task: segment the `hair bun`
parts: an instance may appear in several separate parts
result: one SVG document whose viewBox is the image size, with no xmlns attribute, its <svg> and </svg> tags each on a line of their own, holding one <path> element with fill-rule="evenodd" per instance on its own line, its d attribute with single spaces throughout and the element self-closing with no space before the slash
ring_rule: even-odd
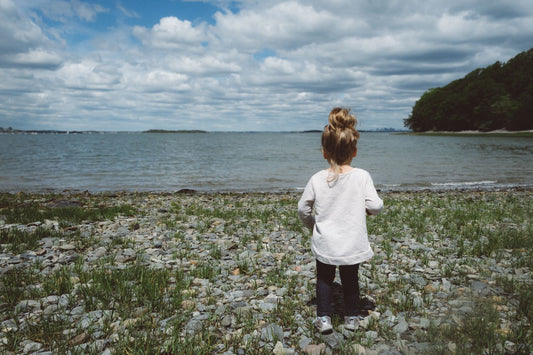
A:
<svg viewBox="0 0 533 355">
<path fill-rule="evenodd" d="M 354 116 L 349 113 L 349 109 L 343 108 L 334 108 L 329 115 L 329 124 L 331 128 L 340 130 L 351 129 L 355 129 L 356 119 Z"/>
</svg>

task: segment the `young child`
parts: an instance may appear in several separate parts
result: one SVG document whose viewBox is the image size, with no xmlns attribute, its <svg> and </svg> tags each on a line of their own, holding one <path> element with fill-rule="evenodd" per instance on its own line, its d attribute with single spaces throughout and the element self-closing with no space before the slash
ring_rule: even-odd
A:
<svg viewBox="0 0 533 355">
<path fill-rule="evenodd" d="M 317 317 L 314 322 L 316 329 L 324 334 L 332 332 L 331 316 L 333 312 L 331 302 L 332 285 L 335 276 L 336 266 L 338 266 L 344 295 L 345 313 L 345 329 L 353 331 L 357 327 L 359 307 L 359 289 L 358 274 L 359 264 L 371 258 L 373 253 L 368 240 L 365 214 L 376 215 L 383 209 L 383 203 L 376 191 L 370 175 L 367 171 L 349 166 L 357 153 L 357 141 L 360 135 L 355 128 L 356 120 L 346 108 L 334 108 L 329 115 L 329 124 L 325 127 L 321 138 L 323 155 L 330 165 L 329 169 L 323 170 L 313 175 L 307 184 L 298 204 L 298 213 L 304 224 L 313 231 L 312 240 L 312 251 L 316 259 L 317 279 L 316 289 L 317 299 Z"/>
</svg>

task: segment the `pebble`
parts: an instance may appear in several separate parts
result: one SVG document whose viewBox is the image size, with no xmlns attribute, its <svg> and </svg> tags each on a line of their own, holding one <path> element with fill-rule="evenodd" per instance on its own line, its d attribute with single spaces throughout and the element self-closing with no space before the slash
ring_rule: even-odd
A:
<svg viewBox="0 0 533 355">
<path fill-rule="evenodd" d="M 41 343 L 33 342 L 27 342 L 24 346 L 24 353 L 27 354 L 40 350 L 43 346 Z"/>
<path fill-rule="evenodd" d="M 310 344 L 303 347 L 300 348 L 302 348 L 304 353 L 310 355 L 320 355 L 326 352 L 326 345 L 325 343 L 321 343 L 319 344 Z"/>
<path fill-rule="evenodd" d="M 348 345 L 354 354 L 374 354 L 431 353 L 434 349 L 430 343 L 416 341 L 416 333 L 428 330 L 432 325 L 463 324 L 464 317 L 474 311 L 476 298 L 496 300 L 504 329 L 509 329 L 516 313 L 516 305 L 505 302 L 509 297 L 495 286 L 495 279 L 503 277 L 516 278 L 531 283 L 531 272 L 527 267 L 513 268 L 513 253 L 507 252 L 505 259 L 469 259 L 440 254 L 442 250 L 455 248 L 452 242 L 436 233 L 433 242 L 420 242 L 408 233 L 391 241 L 391 249 L 396 251 L 388 255 L 380 249 L 386 236 L 370 234 L 369 238 L 374 249 L 376 264 L 364 263 L 360 269 L 361 292 L 379 299 L 392 297 L 389 307 L 372 311 L 360 321 L 358 332 L 363 336 L 362 344 L 351 344 L 350 337 L 336 331 L 328 335 L 310 335 L 308 327 L 314 317 L 315 261 L 309 249 L 309 235 L 300 231 L 287 230 L 276 221 L 264 221 L 260 230 L 256 229 L 257 223 L 238 215 L 234 224 L 219 218 L 204 224 L 198 216 L 180 216 L 173 206 L 177 199 L 175 195 L 154 194 L 150 195 L 125 195 L 142 213 L 134 217 L 117 217 L 114 221 L 86 222 L 70 227 L 83 238 L 94 240 L 94 245 L 89 246 L 64 239 L 46 238 L 39 241 L 36 249 L 13 254 L 4 248 L 0 249 L 0 275 L 16 268 L 38 266 L 41 275 L 50 275 L 64 267 L 73 267 L 81 260 L 83 269 L 91 269 L 110 256 L 114 257 L 110 268 L 122 269 L 138 261 L 152 269 L 169 270 L 179 269 L 191 272 L 207 262 L 219 271 L 214 277 L 198 276 L 192 279 L 177 312 L 189 312 L 189 318 L 183 323 L 182 332 L 186 337 L 201 333 L 216 320 L 217 329 L 208 329 L 215 339 L 219 339 L 217 354 L 244 354 L 244 348 L 223 346 L 238 338 L 249 343 L 254 341 L 276 354 L 333 354 Z M 35 299 L 25 299 L 15 303 L 14 319 L 4 318 L 0 325 L 0 353 L 10 336 L 27 325 L 30 320 L 40 315 L 65 317 L 72 325 L 64 331 L 75 353 L 94 348 L 102 354 L 114 353 L 112 347 L 127 329 L 138 327 L 147 316 L 162 330 L 171 333 L 178 318 L 177 314 L 164 319 L 152 313 L 148 305 L 138 308 L 125 319 L 121 319 L 112 304 L 90 309 L 81 301 L 80 292 L 89 285 L 75 274 L 68 279 L 73 285 L 71 293 L 49 295 Z M 293 318 L 298 327 L 286 327 L 271 321 L 290 298 L 299 304 Z M 289 198 L 296 202 L 297 194 L 231 196 L 242 204 L 261 206 L 255 199 L 278 199 Z M 0 230 L 11 229 L 47 228 L 60 231 L 57 221 L 44 221 L 23 225 L 7 224 L 0 218 Z M 45 354 L 49 350 L 41 343 L 23 338 L 16 353 Z M 211 208 L 210 195 L 182 195 L 181 203 Z M 516 352 L 520 345 L 507 340 L 502 346 L 502 352 Z M 277 284 L 275 275 L 296 279 L 296 285 Z M 243 328 L 243 320 L 250 315 L 254 316 L 255 329 Z M 457 344 L 451 342 L 443 345 L 452 353 L 457 352 Z M 160 222 L 171 217 L 176 219 L 175 226 L 168 226 Z M 115 333 L 106 336 L 102 330 L 105 322 Z M 381 336 L 377 329 L 386 329 L 390 339 Z M 294 204 L 283 208 L 293 214 Z M 219 251 L 220 257 L 214 260 L 211 255 Z M 42 285 L 27 285 L 29 291 L 33 286 L 41 289 Z M 121 245 L 120 237 L 128 242 Z M 450 270 L 445 276 L 441 270 Z"/>
</svg>

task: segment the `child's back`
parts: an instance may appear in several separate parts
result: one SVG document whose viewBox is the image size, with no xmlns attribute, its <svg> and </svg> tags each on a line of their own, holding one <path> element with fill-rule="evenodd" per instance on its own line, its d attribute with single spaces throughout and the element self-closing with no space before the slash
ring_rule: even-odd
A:
<svg viewBox="0 0 533 355">
<path fill-rule="evenodd" d="M 366 213 L 377 214 L 383 206 L 383 202 L 378 196 L 369 173 L 362 169 L 354 168 L 348 172 L 340 174 L 334 182 L 327 182 L 329 171 L 325 170 L 316 173 L 311 179 L 299 202 L 298 209 L 301 217 L 308 228 L 313 229 L 312 250 L 316 258 L 324 263 L 336 265 L 344 265 L 357 264 L 371 258 L 373 254 L 368 241 L 366 223 Z M 313 206 L 315 210 L 314 219 L 311 214 Z"/>
<path fill-rule="evenodd" d="M 359 134 L 355 129 L 356 120 L 346 109 L 336 108 L 331 111 L 328 124 L 324 129 L 322 136 L 323 155 L 330 165 L 329 169 L 321 171 L 313 175 L 307 184 L 298 205 L 299 216 L 307 227 L 313 230 L 312 243 L 312 250 L 317 262 L 317 318 L 314 326 L 323 333 L 332 331 L 331 318 L 331 290 L 336 268 L 338 265 L 344 294 L 345 308 L 345 329 L 353 330 L 357 327 L 356 322 L 359 311 L 359 296 L 358 273 L 359 264 L 371 258 L 373 253 L 368 240 L 366 221 L 366 214 L 378 214 L 384 206 L 376 191 L 370 175 L 366 170 L 351 167 L 352 160 L 357 154 L 357 141 Z"/>
</svg>

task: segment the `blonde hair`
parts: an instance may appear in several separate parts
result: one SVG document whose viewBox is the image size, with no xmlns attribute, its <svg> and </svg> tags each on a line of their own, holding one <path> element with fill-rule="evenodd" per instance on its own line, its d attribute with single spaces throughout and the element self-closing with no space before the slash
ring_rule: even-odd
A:
<svg viewBox="0 0 533 355">
<path fill-rule="evenodd" d="M 351 115 L 349 109 L 343 108 L 334 108 L 329 115 L 329 124 L 325 126 L 321 139 L 322 147 L 324 153 L 333 173 L 328 176 L 328 183 L 337 179 L 341 171 L 340 167 L 344 164 L 347 164 L 352 158 L 356 148 L 359 136 L 359 132 L 355 129 L 356 121 L 355 116 Z"/>
</svg>

